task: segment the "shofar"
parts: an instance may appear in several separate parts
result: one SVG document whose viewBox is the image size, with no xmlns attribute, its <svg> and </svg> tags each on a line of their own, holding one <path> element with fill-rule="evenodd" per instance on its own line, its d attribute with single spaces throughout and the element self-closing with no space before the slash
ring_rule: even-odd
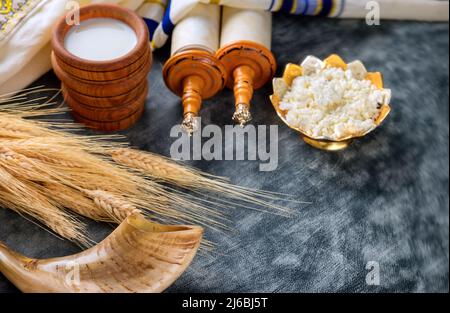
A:
<svg viewBox="0 0 450 313">
<path fill-rule="evenodd" d="M 130 216 L 109 236 L 102 242 L 90 249 L 75 255 L 59 258 L 44 260 L 30 259 L 12 251 L 0 242 L 0 270 L 21 292 L 40 293 L 147 293 L 162 292 L 172 284 L 186 269 L 194 258 L 201 242 L 203 231 L 201 227 L 179 226 L 165 226 L 153 223 L 138 214 Z"/>
</svg>

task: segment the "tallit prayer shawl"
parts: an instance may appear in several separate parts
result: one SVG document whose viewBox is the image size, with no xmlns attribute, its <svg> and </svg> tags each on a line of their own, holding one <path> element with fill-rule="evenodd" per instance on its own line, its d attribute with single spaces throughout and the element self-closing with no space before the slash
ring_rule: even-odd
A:
<svg viewBox="0 0 450 313">
<path fill-rule="evenodd" d="M 245 9 L 265 10 L 275 12 L 281 12 L 298 15 L 304 15 L 325 17 L 346 18 L 365 18 L 373 9 L 373 5 L 377 2 L 380 7 L 380 19 L 387 19 L 411 20 L 434 21 L 448 21 L 449 17 L 449 1 L 423 0 L 379 0 L 375 1 L 361 0 L 171 0 L 168 4 L 161 24 L 157 27 L 154 35 L 152 35 L 152 43 L 154 48 L 160 48 L 165 44 L 172 32 L 175 25 L 185 17 L 198 3 L 215 4 Z M 158 2 L 162 4 L 166 4 L 166 0 L 155 0 L 150 2 Z"/>
<path fill-rule="evenodd" d="M 167 42 L 175 26 L 179 22 L 199 3 L 222 5 L 239 8 L 283 12 L 298 15 L 304 15 L 341 18 L 360 18 L 365 19 L 372 9 L 375 2 L 380 4 L 380 19 L 390 19 L 432 21 L 449 21 L 449 2 L 433 0 L 380 0 L 376 1 L 360 0 L 76 0 L 82 5 L 93 3 L 115 3 L 134 10 L 143 17 L 150 31 L 150 40 L 154 49 L 160 48 Z M 0 97 L 8 93 L 17 92 L 31 83 L 51 68 L 50 59 L 51 48 L 49 44 L 51 33 L 51 29 L 59 17 L 66 14 L 70 0 L 0 0 Z"/>
</svg>

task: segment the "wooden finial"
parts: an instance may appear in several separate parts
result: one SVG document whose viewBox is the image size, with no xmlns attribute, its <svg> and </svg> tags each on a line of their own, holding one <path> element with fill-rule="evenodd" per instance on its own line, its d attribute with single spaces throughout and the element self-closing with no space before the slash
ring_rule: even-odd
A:
<svg viewBox="0 0 450 313">
<path fill-rule="evenodd" d="M 276 62 L 275 58 L 268 48 L 254 42 L 244 41 L 240 41 L 221 48 L 216 54 L 217 57 L 225 67 L 229 78 L 227 85 L 230 89 L 234 89 L 236 110 L 233 119 L 241 125 L 248 123 L 252 118 L 250 111 L 251 103 L 253 96 L 254 90 L 261 88 L 275 75 L 276 69 Z"/>
<path fill-rule="evenodd" d="M 203 99 L 211 98 L 224 88 L 227 80 L 227 74 L 222 64 L 209 52 L 200 50 L 187 50 L 172 57 L 164 66 L 163 73 L 166 84 L 170 90 L 181 97 L 184 113 L 183 129 L 190 135 L 198 129 L 197 118 L 201 109 Z"/>
<path fill-rule="evenodd" d="M 234 89 L 235 98 L 236 110 L 232 119 L 241 125 L 245 125 L 252 120 L 252 116 L 250 110 L 250 102 L 253 97 L 254 89 L 254 81 L 255 73 L 253 69 L 247 65 L 243 65 L 236 68 L 233 73 L 234 81 L 235 82 Z"/>
<path fill-rule="evenodd" d="M 183 88 L 182 103 L 184 111 L 184 119 L 182 125 L 183 129 L 189 134 L 193 133 L 197 130 L 199 126 L 197 122 L 197 118 L 202 105 L 202 96 L 201 96 L 204 86 L 204 82 L 202 78 L 196 75 L 192 75 L 185 78 L 183 84 Z"/>
</svg>

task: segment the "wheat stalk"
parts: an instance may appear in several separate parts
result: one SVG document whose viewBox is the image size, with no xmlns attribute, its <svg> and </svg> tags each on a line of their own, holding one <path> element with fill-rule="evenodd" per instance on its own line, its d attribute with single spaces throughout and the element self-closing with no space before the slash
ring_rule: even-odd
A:
<svg viewBox="0 0 450 313">
<path fill-rule="evenodd" d="M 0 113 L 0 137 L 7 138 L 21 139 L 28 138 L 48 136 L 54 133 L 48 129 L 37 124 L 30 125 L 29 121 L 25 121 L 19 116 L 17 117 L 10 114 L 4 113 Z"/>
<path fill-rule="evenodd" d="M 0 160 L 7 162 L 12 162 L 16 165 L 25 169 L 26 170 L 31 170 L 33 166 L 29 160 L 24 156 L 13 151 L 7 147 L 3 146 L 0 146 Z"/>
<path fill-rule="evenodd" d="M 119 223 L 126 219 L 129 216 L 136 213 L 142 214 L 143 212 L 135 207 L 135 206 L 126 200 L 113 195 L 105 191 L 99 190 L 84 190 L 84 193 L 92 199 L 98 207 L 105 211 L 110 217 Z"/>
<path fill-rule="evenodd" d="M 2 143 L 0 143 L 0 165 L 4 167 L 9 172 L 17 177 L 20 177 L 26 180 L 31 181 L 45 181 L 46 176 L 42 174 L 41 170 L 39 168 L 32 160 L 25 156 L 10 149 Z"/>
<path fill-rule="evenodd" d="M 251 207 L 258 206 L 278 212 L 286 212 L 284 208 L 271 204 L 271 200 L 279 200 L 280 195 L 274 193 L 260 192 L 232 185 L 225 180 L 181 165 L 168 159 L 152 154 L 124 148 L 126 146 L 119 136 L 80 136 L 75 133 L 81 128 L 74 124 L 62 122 L 35 120 L 39 117 L 62 113 L 60 109 L 48 109 L 30 104 L 25 100 L 17 96 L 24 104 L 19 107 L 13 104 L 0 105 L 0 205 L 33 217 L 61 236 L 82 244 L 90 243 L 85 235 L 84 226 L 73 213 L 99 221 L 109 221 L 122 222 L 129 214 L 139 211 L 163 223 L 189 222 L 206 226 L 215 229 L 226 229 L 227 220 L 219 209 L 230 207 Z M 166 183 L 174 185 L 178 188 L 171 188 Z M 214 194 L 215 198 L 211 198 L 209 193 Z"/>
<path fill-rule="evenodd" d="M 74 213 L 99 221 L 121 221 L 132 212 L 140 211 L 159 221 L 168 223 L 187 222 L 205 225 L 209 225 L 213 228 L 225 228 L 221 213 L 207 207 L 207 203 L 178 191 L 169 189 L 145 177 L 136 171 L 112 161 L 109 152 L 124 146 L 123 142 L 117 141 L 118 136 L 96 136 L 86 137 L 63 131 L 59 128 L 78 129 L 68 124 L 43 122 L 26 118 L 56 113 L 59 111 L 42 109 L 36 113 L 32 107 L 24 110 L 10 105 L 6 111 L 0 106 L 0 168 L 5 179 L 0 179 L 0 205 L 14 210 L 21 214 L 26 214 L 42 222 L 59 235 L 82 244 L 89 242 L 84 235 L 84 227 L 74 215 L 68 213 L 67 209 Z"/>
<path fill-rule="evenodd" d="M 211 175 L 183 165 L 164 157 L 147 152 L 139 151 L 134 149 L 122 148 L 111 151 L 111 155 L 114 161 L 120 164 L 140 170 L 151 178 L 155 180 L 172 184 L 190 190 L 196 190 L 200 193 L 209 193 L 217 195 L 216 200 L 227 199 L 232 199 L 240 203 L 225 201 L 224 202 L 235 207 L 244 207 L 258 210 L 258 206 L 264 210 L 268 210 L 273 213 L 280 214 L 290 214 L 290 209 L 273 204 L 271 201 L 286 201 L 297 202 L 291 200 L 285 195 L 269 192 L 253 190 L 248 188 L 233 185 L 223 178 Z"/>
<path fill-rule="evenodd" d="M 0 205 L 12 209 L 20 214 L 24 213 L 41 222 L 62 237 L 73 241 L 85 246 L 89 245 L 89 241 L 84 234 L 85 230 L 84 225 L 72 216 L 61 210 L 62 208 L 48 199 L 45 194 L 42 194 L 40 187 L 36 184 L 24 182 L 17 178 L 0 166 Z"/>
<path fill-rule="evenodd" d="M 61 205 L 77 214 L 91 219 L 96 221 L 103 222 L 110 222 L 115 221 L 106 213 L 108 212 L 99 211 L 97 206 L 91 199 L 87 197 L 77 190 L 60 184 L 51 183 L 45 185 L 48 191 L 49 196 L 56 202 L 61 204 Z"/>
<path fill-rule="evenodd" d="M 202 177 L 198 171 L 190 168 L 181 166 L 162 157 L 149 153 L 145 153 L 132 149 L 118 149 L 111 152 L 112 159 L 120 164 L 142 170 L 154 179 L 175 184 L 184 187 L 191 187 L 198 186 L 199 181 L 199 177 Z"/>
</svg>

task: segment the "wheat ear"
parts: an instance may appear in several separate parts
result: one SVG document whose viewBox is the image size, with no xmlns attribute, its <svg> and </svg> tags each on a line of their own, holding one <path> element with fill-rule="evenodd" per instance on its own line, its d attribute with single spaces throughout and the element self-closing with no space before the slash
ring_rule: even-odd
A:
<svg viewBox="0 0 450 313">
<path fill-rule="evenodd" d="M 84 235 L 85 227 L 82 223 L 66 212 L 56 203 L 49 201 L 45 194 L 42 193 L 42 186 L 31 182 L 25 182 L 15 177 L 0 165 L 0 206 L 14 210 L 20 214 L 24 213 L 39 221 L 60 236 L 73 241 L 83 246 L 89 246 L 90 240 Z"/>
<path fill-rule="evenodd" d="M 116 143 L 116 136 L 80 136 L 68 131 L 79 130 L 74 124 L 38 121 L 36 118 L 58 113 L 62 111 L 29 105 L 21 106 L 13 105 L 0 106 L 0 168 L 5 179 L 0 179 L 0 205 L 34 217 L 65 238 L 80 242 L 86 241 L 84 234 L 84 226 L 68 210 L 98 220 L 108 219 L 121 222 L 131 211 L 140 210 L 150 215 L 154 220 L 173 223 L 185 222 L 194 223 L 221 229 L 228 228 L 221 222 L 226 219 L 207 199 L 178 190 L 170 188 L 154 181 L 166 181 L 162 179 L 152 179 L 132 168 L 112 161 L 109 152 L 124 146 L 122 142 Z M 66 195 L 59 194 L 61 189 L 65 189 Z"/>
<path fill-rule="evenodd" d="M 89 218 L 96 221 L 103 222 L 112 222 L 114 221 L 106 211 L 99 210 L 97 206 L 91 198 L 87 197 L 81 192 L 73 188 L 60 184 L 53 183 L 49 183 L 44 185 L 47 188 L 49 196 L 55 201 L 59 203 L 66 208 L 81 216 Z"/>
<path fill-rule="evenodd" d="M 130 203 L 124 199 L 111 194 L 105 191 L 99 190 L 83 190 L 85 194 L 91 198 L 95 203 L 99 207 L 113 219 L 119 223 L 126 219 L 129 216 L 133 214 L 138 213 L 142 214 L 143 212 Z"/>
<path fill-rule="evenodd" d="M 176 186 L 199 192 L 202 196 L 206 192 L 215 195 L 215 199 L 222 203 L 230 204 L 235 207 L 241 207 L 259 210 L 261 209 L 273 213 L 283 215 L 288 215 L 292 212 L 287 208 L 273 204 L 272 201 L 298 202 L 290 199 L 288 195 L 256 190 L 251 189 L 234 185 L 230 183 L 224 178 L 211 175 L 183 165 L 164 157 L 150 153 L 127 148 L 121 148 L 110 152 L 113 160 L 118 163 L 127 166 L 140 170 L 152 179 L 172 184 Z M 235 202 L 231 202 L 223 199 L 231 199 Z"/>
</svg>

